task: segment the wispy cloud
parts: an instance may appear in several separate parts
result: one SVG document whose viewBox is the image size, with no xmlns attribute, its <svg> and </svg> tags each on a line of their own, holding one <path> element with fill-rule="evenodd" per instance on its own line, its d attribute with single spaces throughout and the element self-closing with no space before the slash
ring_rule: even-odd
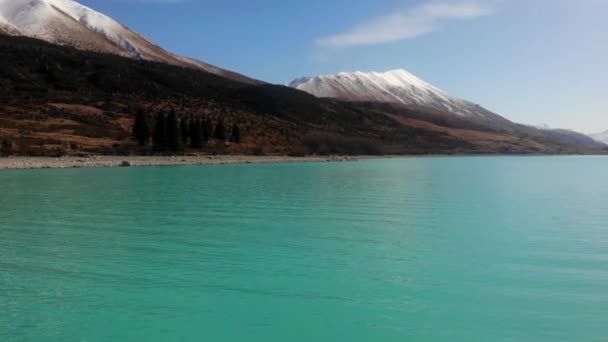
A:
<svg viewBox="0 0 608 342">
<path fill-rule="evenodd" d="M 418 6 L 401 10 L 382 16 L 371 19 L 358 25 L 346 32 L 325 37 L 318 40 L 317 44 L 322 47 L 332 47 L 336 48 L 375 44 L 405 40 L 413 38 L 433 32 L 439 29 L 444 21 L 451 20 L 460 20 L 476 18 L 491 15 L 495 9 L 488 3 L 470 2 L 435 2 L 423 4 Z"/>
</svg>

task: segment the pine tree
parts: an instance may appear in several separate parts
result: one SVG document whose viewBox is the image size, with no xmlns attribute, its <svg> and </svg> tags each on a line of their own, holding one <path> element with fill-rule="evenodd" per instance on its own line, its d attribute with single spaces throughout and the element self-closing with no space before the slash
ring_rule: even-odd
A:
<svg viewBox="0 0 608 342">
<path fill-rule="evenodd" d="M 185 118 L 184 117 L 181 121 L 180 125 L 182 144 L 182 145 L 187 147 L 190 136 L 190 129 L 189 125 L 190 125 L 189 121 L 193 121 Z"/>
<path fill-rule="evenodd" d="M 205 122 L 203 119 L 199 119 L 198 121 L 197 119 L 197 125 L 198 135 L 200 139 L 200 143 L 201 147 L 203 147 L 207 144 L 208 140 L 209 139 L 205 137 Z"/>
<path fill-rule="evenodd" d="M 214 133 L 214 138 L 221 141 L 225 141 L 226 140 L 226 136 L 224 124 L 222 120 L 220 120 L 216 126 Z"/>
<path fill-rule="evenodd" d="M 189 132 L 188 132 L 190 143 L 190 147 L 194 148 L 198 148 L 197 145 L 197 121 L 193 118 L 191 116 L 189 123 Z"/>
<path fill-rule="evenodd" d="M 147 115 L 144 114 L 143 110 L 139 109 L 136 114 L 135 123 L 133 127 L 133 136 L 140 146 L 145 146 L 150 138 L 150 130 L 148 122 Z"/>
<path fill-rule="evenodd" d="M 201 120 L 191 118 L 190 125 L 190 137 L 191 147 L 196 149 L 201 148 L 203 147 L 203 143 L 202 124 Z"/>
<path fill-rule="evenodd" d="M 2 142 L 0 146 L 0 155 L 7 156 L 11 155 L 12 151 L 12 143 L 7 140 L 2 140 Z"/>
<path fill-rule="evenodd" d="M 174 110 L 171 110 L 167 118 L 166 128 L 167 134 L 167 146 L 169 150 L 173 152 L 180 151 L 182 147 L 180 135 L 180 130 L 178 122 L 177 116 Z"/>
<path fill-rule="evenodd" d="M 167 146 L 167 119 L 164 113 L 160 112 L 157 116 L 155 122 L 155 126 L 153 136 L 153 141 L 154 147 L 158 150 L 166 150 Z"/>
<path fill-rule="evenodd" d="M 129 101 L 127 105 L 126 112 L 132 115 L 137 114 L 138 114 L 141 109 L 141 108 L 138 107 L 135 102 L 131 101 Z"/>
<path fill-rule="evenodd" d="M 241 135 L 240 131 L 239 126 L 235 123 L 232 128 L 231 141 L 236 143 L 240 143 L 241 141 Z"/>
<path fill-rule="evenodd" d="M 211 121 L 207 118 L 203 121 L 203 139 L 206 144 L 212 136 L 213 129 Z"/>
</svg>

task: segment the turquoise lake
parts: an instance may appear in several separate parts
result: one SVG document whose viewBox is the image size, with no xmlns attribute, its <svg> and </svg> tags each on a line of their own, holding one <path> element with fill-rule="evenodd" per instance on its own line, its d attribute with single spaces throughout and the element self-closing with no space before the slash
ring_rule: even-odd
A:
<svg viewBox="0 0 608 342">
<path fill-rule="evenodd" d="M 0 342 L 56 342 L 303 341 L 608 341 L 608 157 L 449 157 L 368 160 L 350 163 L 314 163 L 133 168 L 0 171 Z"/>
</svg>

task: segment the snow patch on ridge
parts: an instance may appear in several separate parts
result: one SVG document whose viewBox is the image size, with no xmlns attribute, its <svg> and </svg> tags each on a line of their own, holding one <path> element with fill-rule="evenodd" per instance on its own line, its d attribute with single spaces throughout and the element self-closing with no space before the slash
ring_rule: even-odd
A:
<svg viewBox="0 0 608 342">
<path fill-rule="evenodd" d="M 44 40 L 51 43 L 70 46 L 79 49 L 114 54 L 132 58 L 165 63 L 202 70 L 244 82 L 253 83 L 259 82 L 238 74 L 192 59 L 175 55 L 161 48 L 146 38 L 126 27 L 110 17 L 72 0 L 0 0 L 0 32 L 16 35 L 21 35 Z"/>
<path fill-rule="evenodd" d="M 86 31 L 91 30 L 103 36 L 108 40 L 105 44 L 113 44 L 128 51 L 127 53 L 135 57 L 139 54 L 135 45 L 128 37 L 132 33 L 122 25 L 110 18 L 89 8 L 71 0 L 0 0 L 0 17 L 17 29 L 24 35 L 64 45 L 90 46 L 96 45 L 100 51 L 108 50 L 99 41 L 100 37 L 93 38 Z"/>
<path fill-rule="evenodd" d="M 3 33 L 10 35 L 20 35 L 22 34 L 19 29 L 18 29 L 11 24 L 7 22 L 2 18 L 0 16 L 0 32 Z"/>
<path fill-rule="evenodd" d="M 377 72 L 343 72 L 333 75 L 322 75 L 314 77 L 299 78 L 290 83 L 291 87 L 307 92 L 318 97 L 330 97 L 353 101 L 365 101 L 386 102 L 419 106 L 445 112 L 446 111 L 461 116 L 475 116 L 486 117 L 490 112 L 470 102 L 451 96 L 440 89 L 424 81 L 403 69 L 397 69 L 381 73 Z"/>
<path fill-rule="evenodd" d="M 601 133 L 593 134 L 588 135 L 595 140 L 602 143 L 607 144 L 608 144 L 608 129 L 607 131 Z"/>
</svg>

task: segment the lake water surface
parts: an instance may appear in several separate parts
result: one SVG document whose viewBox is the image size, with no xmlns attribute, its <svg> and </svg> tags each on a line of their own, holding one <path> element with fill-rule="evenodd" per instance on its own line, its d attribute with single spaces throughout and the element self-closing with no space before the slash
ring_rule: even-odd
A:
<svg viewBox="0 0 608 342">
<path fill-rule="evenodd" d="M 291 341 L 608 341 L 608 157 L 462 157 L 384 159 L 347 163 L 329 163 L 7 171 L 0 172 L 0 342 L 66 342 Z"/>
</svg>

